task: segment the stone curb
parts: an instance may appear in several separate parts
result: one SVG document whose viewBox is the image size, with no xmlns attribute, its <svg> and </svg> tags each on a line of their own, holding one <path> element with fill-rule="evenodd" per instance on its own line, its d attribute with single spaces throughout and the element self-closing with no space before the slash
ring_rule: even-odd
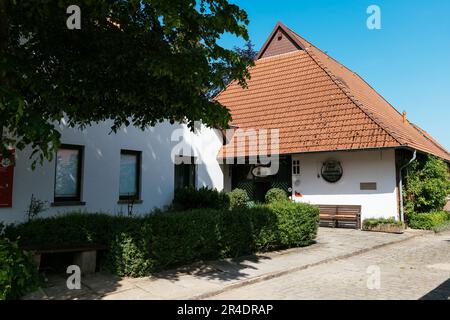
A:
<svg viewBox="0 0 450 320">
<path fill-rule="evenodd" d="M 200 300 L 209 298 L 229 291 L 235 289 L 272 279 L 284 276 L 285 275 L 303 270 L 320 265 L 345 259 L 366 253 L 370 251 L 408 241 L 418 237 L 432 234 L 429 232 L 424 231 L 416 234 L 412 234 L 406 238 L 385 243 L 362 249 L 335 257 L 329 258 L 313 263 L 272 272 L 234 283 L 223 288 L 187 298 L 191 300 Z"/>
</svg>

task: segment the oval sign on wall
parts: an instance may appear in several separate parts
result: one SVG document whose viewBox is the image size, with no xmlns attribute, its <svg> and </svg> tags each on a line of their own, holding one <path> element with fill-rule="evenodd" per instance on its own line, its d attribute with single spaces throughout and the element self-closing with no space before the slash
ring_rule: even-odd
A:
<svg viewBox="0 0 450 320">
<path fill-rule="evenodd" d="M 258 177 L 267 177 L 273 175 L 272 171 L 270 167 L 256 166 L 252 171 L 253 176 Z"/>
<path fill-rule="evenodd" d="M 341 165 L 339 161 L 335 160 L 328 160 L 324 162 L 322 167 L 321 174 L 324 180 L 328 182 L 333 183 L 337 182 L 341 179 L 343 174 L 343 170 Z"/>
</svg>

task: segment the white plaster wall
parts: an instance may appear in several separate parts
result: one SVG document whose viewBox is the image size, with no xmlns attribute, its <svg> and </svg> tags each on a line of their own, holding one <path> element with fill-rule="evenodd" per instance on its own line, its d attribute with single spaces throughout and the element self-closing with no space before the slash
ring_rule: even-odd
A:
<svg viewBox="0 0 450 320">
<path fill-rule="evenodd" d="M 395 150 L 385 150 L 383 151 L 368 151 L 306 154 L 293 156 L 293 160 L 300 160 L 301 176 L 293 176 L 293 195 L 296 191 L 301 193 L 303 197 L 293 199 L 297 201 L 315 204 L 348 205 L 362 205 L 362 219 L 374 217 L 398 217 L 395 163 Z M 343 169 L 343 177 L 338 183 L 329 183 L 319 176 L 322 164 L 326 159 L 335 159 L 341 162 Z M 364 191 L 360 189 L 360 182 L 377 182 L 377 190 Z"/>
<path fill-rule="evenodd" d="M 172 202 L 174 189 L 174 165 L 171 157 L 171 153 L 188 156 L 192 155 L 200 157 L 201 162 L 197 167 L 197 187 L 206 186 L 223 190 L 223 175 L 222 168 L 217 161 L 216 157 L 222 144 L 222 139 L 220 132 L 201 126 L 197 132 L 193 133 L 183 125 L 170 125 L 167 121 L 145 131 L 132 127 L 124 128 L 116 134 L 110 134 L 110 123 L 106 122 L 87 128 L 83 131 L 61 127 L 62 137 L 62 143 L 84 145 L 84 154 L 82 176 L 82 201 L 86 202 L 85 206 L 50 207 L 54 197 L 55 161 L 45 162 L 42 166 L 38 165 L 35 171 L 31 171 L 29 158 L 30 149 L 17 152 L 16 165 L 14 170 L 13 203 L 12 208 L 0 208 L 0 221 L 8 223 L 23 221 L 32 193 L 38 199 L 48 202 L 46 210 L 39 216 L 44 217 L 56 214 L 73 211 L 102 212 L 117 214 L 121 212 L 127 215 L 127 205 L 121 205 L 117 203 L 119 198 L 119 184 L 120 150 L 124 149 L 142 151 L 142 157 L 141 196 L 142 204 L 134 204 L 134 212 L 140 214 L 148 213 L 156 207 L 162 207 Z"/>
</svg>

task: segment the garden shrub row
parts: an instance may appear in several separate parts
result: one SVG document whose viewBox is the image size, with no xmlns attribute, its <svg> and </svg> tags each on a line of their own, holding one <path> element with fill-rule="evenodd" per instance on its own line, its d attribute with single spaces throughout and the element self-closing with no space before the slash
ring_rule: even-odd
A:
<svg viewBox="0 0 450 320">
<path fill-rule="evenodd" d="M 445 225 L 450 223 L 450 213 L 443 211 L 437 211 L 439 212 L 421 213 L 411 213 L 411 212 L 407 214 L 408 226 L 414 229 L 433 230 L 439 228 Z"/>
<path fill-rule="evenodd" d="M 76 213 L 43 219 L 36 219 L 22 224 L 5 227 L 5 234 L 10 239 L 17 239 L 21 246 L 47 247 L 64 246 L 74 246 L 92 244 L 99 244 L 108 246 L 104 259 L 98 261 L 101 268 L 122 276 L 144 276 L 156 271 L 191 263 L 196 261 L 239 256 L 253 253 L 310 245 L 317 235 L 319 212 L 317 207 L 306 204 L 297 204 L 286 201 L 263 205 L 257 205 L 251 208 L 241 208 L 233 210 L 197 209 L 186 211 L 155 212 L 144 217 L 122 217 L 99 214 Z"/>
<path fill-rule="evenodd" d="M 227 208 L 235 209 L 252 207 L 256 204 L 252 201 L 251 201 L 246 191 L 242 189 L 237 188 L 228 193 L 222 191 L 220 192 L 215 189 L 211 189 L 207 187 L 203 187 L 199 189 L 191 187 L 187 187 L 183 188 L 180 188 L 175 191 L 174 198 L 168 211 L 183 211 L 195 209 L 217 209 L 219 210 Z M 288 195 L 284 190 L 277 188 L 272 188 L 265 194 L 265 202 L 268 204 L 288 200 Z"/>
</svg>

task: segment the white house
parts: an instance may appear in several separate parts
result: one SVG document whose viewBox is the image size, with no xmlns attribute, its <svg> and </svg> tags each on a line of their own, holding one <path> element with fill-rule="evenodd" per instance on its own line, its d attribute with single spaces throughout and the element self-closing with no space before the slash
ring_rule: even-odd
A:
<svg viewBox="0 0 450 320">
<path fill-rule="evenodd" d="M 222 145 L 221 132 L 201 126 L 196 132 L 191 132 L 185 125 L 172 125 L 166 122 L 144 131 L 133 127 L 124 128 L 116 134 L 109 134 L 111 125 L 106 123 L 90 127 L 82 131 L 61 126 L 62 138 L 62 146 L 53 161 L 47 161 L 33 171 L 29 160 L 30 150 L 16 153 L 16 165 L 0 169 L 1 182 L 0 187 L 0 221 L 15 222 L 24 220 L 32 197 L 45 203 L 46 210 L 41 213 L 41 217 L 72 211 L 101 212 L 127 215 L 129 205 L 133 203 L 132 213 L 147 213 L 157 207 L 162 207 L 172 202 L 175 185 L 191 184 L 198 187 L 205 186 L 222 190 L 224 186 L 224 175 L 216 156 Z M 185 156 L 186 163 L 190 161 L 191 155 L 197 159 L 198 164 L 175 165 L 171 154 L 175 153 L 175 161 L 181 162 L 180 156 Z"/>
<path fill-rule="evenodd" d="M 222 131 L 199 126 L 193 133 L 183 125 L 160 124 L 145 131 L 134 128 L 124 128 L 116 134 L 109 134 L 111 124 L 107 122 L 79 131 L 61 126 L 63 144 L 55 158 L 31 171 L 29 158 L 30 150 L 16 152 L 15 167 L 4 163 L 0 168 L 0 221 L 9 223 L 23 221 L 32 197 L 45 202 L 47 208 L 40 216 L 46 216 L 73 211 L 100 212 L 126 215 L 131 209 L 134 214 L 148 213 L 154 208 L 170 204 L 177 187 L 189 185 L 199 187 L 204 186 L 229 191 L 234 188 L 245 188 L 253 200 L 261 200 L 270 187 L 279 187 L 288 191 L 294 201 L 326 205 L 361 205 L 363 218 L 400 216 L 399 190 L 402 166 L 408 163 L 416 153 L 432 154 L 450 162 L 450 154 L 423 130 L 407 121 L 406 116 L 399 113 L 360 77 L 280 23 L 275 28 L 259 53 L 246 90 L 233 82 L 216 99 L 229 108 L 233 117 L 232 132 L 224 136 Z"/>
</svg>

